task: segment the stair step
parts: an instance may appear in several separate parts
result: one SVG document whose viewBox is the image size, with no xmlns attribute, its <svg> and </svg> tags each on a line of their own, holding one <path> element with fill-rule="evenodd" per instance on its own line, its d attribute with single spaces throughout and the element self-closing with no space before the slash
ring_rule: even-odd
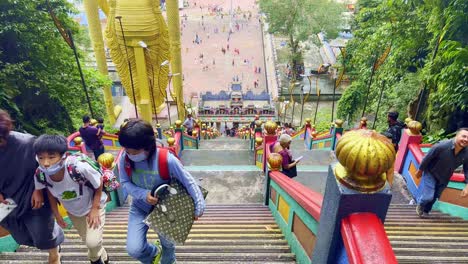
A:
<svg viewBox="0 0 468 264">
<path fill-rule="evenodd" d="M 280 253 L 276 254 L 266 253 L 224 253 L 220 252 L 208 253 L 181 253 L 177 252 L 176 255 L 178 261 L 231 261 L 282 261 L 280 260 L 288 261 L 292 261 L 295 259 L 295 255 L 291 253 Z M 15 260 L 29 261 L 34 260 L 43 260 L 47 259 L 48 253 L 43 251 L 37 252 L 28 251 L 30 252 L 22 252 L 16 253 L 8 252 L 0 254 L 0 261 L 9 259 L 13 256 Z M 87 254 L 76 252 L 62 252 L 61 254 L 63 261 L 87 261 Z M 115 253 L 111 255 L 111 259 L 117 259 L 121 261 L 128 261 L 133 260 L 126 252 L 124 253 Z"/>
<path fill-rule="evenodd" d="M 389 241 L 393 247 L 410 248 L 430 247 L 439 248 L 443 248 L 464 247 L 468 247 L 468 241 L 464 242 L 457 241 L 455 242 L 451 241 L 447 241 L 443 243 L 439 241 L 416 241 L 396 240 Z"/>
<path fill-rule="evenodd" d="M 239 246 L 257 246 L 262 245 L 271 246 L 275 245 L 280 246 L 286 246 L 288 245 L 286 241 L 282 239 L 264 239 L 250 240 L 228 239 L 210 239 L 202 238 L 198 239 L 194 238 L 190 238 L 186 240 L 184 247 L 185 246 L 226 246 L 224 245 L 230 246 L 234 245 Z M 103 241 L 107 245 L 121 245 L 125 246 L 126 242 L 126 238 L 121 239 L 107 238 Z M 80 238 L 67 238 L 62 245 L 78 245 L 83 243 Z"/>
<path fill-rule="evenodd" d="M 214 220 L 208 220 L 204 221 L 202 220 L 198 220 L 195 222 L 196 224 L 205 225 L 219 224 L 226 225 L 238 225 L 247 224 L 245 225 L 252 224 L 258 224 L 273 225 L 277 223 L 272 219 L 258 220 L 245 220 L 240 219 L 242 220 L 234 220 L 227 222 L 228 221 Z M 107 219 L 106 217 L 106 225 L 110 225 L 114 224 L 115 225 L 127 225 L 128 221 L 127 220 L 119 219 Z"/>
<path fill-rule="evenodd" d="M 198 238 L 224 239 L 250 239 L 254 240 L 269 239 L 280 239 L 284 238 L 283 234 L 279 233 L 280 234 L 241 234 L 237 233 L 231 234 L 194 234 L 190 233 L 188 237 L 189 239 Z M 110 238 L 127 238 L 127 234 L 126 233 L 114 234 L 106 234 L 106 237 L 103 239 Z M 79 238 L 79 235 L 76 233 L 67 233 L 67 238 Z M 147 238 L 150 239 L 156 239 L 158 238 L 157 234 L 153 233 L 148 233 Z"/>
<path fill-rule="evenodd" d="M 233 234 L 237 234 L 241 233 L 245 235 L 259 234 L 281 234 L 281 229 L 268 229 L 264 228 L 262 229 L 192 229 L 190 233 L 194 235 L 197 234 Z M 104 228 L 104 235 L 109 234 L 117 235 L 118 234 L 127 234 L 127 229 L 116 229 Z M 79 234 L 75 229 L 64 230 L 64 234 Z"/>
<path fill-rule="evenodd" d="M 203 264 L 210 263 L 217 264 L 215 263 L 230 264 L 296 264 L 295 261 L 239 261 L 227 261 L 217 260 L 209 261 L 211 260 L 197 261 L 180 261 L 177 258 L 177 264 Z M 134 260 L 127 260 L 121 261 L 112 259 L 111 262 L 113 264 L 141 264 L 141 262 Z M 86 260 L 63 260 L 61 264 L 89 264 L 90 262 Z M 1 263 L 6 264 L 25 264 L 24 260 L 10 260 L 6 261 L 2 261 Z M 42 260 L 28 260 L 27 264 L 42 264 L 46 263 L 46 257 Z"/>
<path fill-rule="evenodd" d="M 208 253 L 212 252 L 229 253 L 268 253 L 268 252 L 276 254 L 277 253 L 289 253 L 291 248 L 287 245 L 224 245 L 221 247 L 214 245 L 210 246 L 190 245 L 183 245 L 181 246 L 177 246 L 177 253 Z M 67 244 L 62 246 L 62 252 L 75 252 L 86 253 L 87 249 L 85 245 L 81 242 L 81 244 L 77 240 L 75 245 Z M 126 252 L 126 248 L 125 244 L 117 245 L 108 243 L 107 241 L 103 241 L 105 242 L 104 246 L 107 252 L 112 254 L 116 252 Z M 22 247 L 16 252 L 39 252 L 41 250 Z"/>
</svg>

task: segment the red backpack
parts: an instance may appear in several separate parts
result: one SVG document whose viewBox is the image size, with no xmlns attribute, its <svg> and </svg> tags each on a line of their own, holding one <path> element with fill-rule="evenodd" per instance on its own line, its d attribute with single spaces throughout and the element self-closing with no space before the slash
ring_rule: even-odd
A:
<svg viewBox="0 0 468 264">
<path fill-rule="evenodd" d="M 173 149 L 171 148 L 161 147 L 157 147 L 157 152 L 159 152 L 158 157 L 158 168 L 160 177 L 164 180 L 169 180 L 170 178 L 168 164 L 167 160 L 168 154 L 169 152 L 173 154 L 174 156 L 180 160 Z M 127 155 L 125 155 L 124 168 L 127 175 L 128 175 L 130 179 L 132 175 L 132 170 L 130 160 Z"/>
</svg>

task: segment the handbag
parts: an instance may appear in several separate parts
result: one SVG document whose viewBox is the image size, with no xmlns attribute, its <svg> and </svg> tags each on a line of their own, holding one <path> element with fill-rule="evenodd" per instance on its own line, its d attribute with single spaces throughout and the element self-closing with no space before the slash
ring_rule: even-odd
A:
<svg viewBox="0 0 468 264">
<path fill-rule="evenodd" d="M 157 195 L 158 197 L 158 202 L 152 211 L 145 220 L 145 223 L 157 233 L 178 244 L 184 244 L 189 234 L 194 221 L 195 204 L 192 198 L 189 194 L 184 186 L 176 179 L 171 179 L 170 183 L 159 186 L 153 189 L 152 194 Z M 209 191 L 200 186 L 199 186 L 205 199 Z"/>
</svg>

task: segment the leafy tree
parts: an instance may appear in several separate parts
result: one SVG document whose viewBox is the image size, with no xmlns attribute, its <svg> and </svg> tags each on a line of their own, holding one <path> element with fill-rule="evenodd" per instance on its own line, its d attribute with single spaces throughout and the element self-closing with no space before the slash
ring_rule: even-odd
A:
<svg viewBox="0 0 468 264">
<path fill-rule="evenodd" d="M 320 32 L 324 32 L 328 37 L 333 38 L 337 36 L 339 28 L 342 22 L 341 13 L 344 9 L 342 5 L 330 0 L 325 1 L 313 0 L 260 0 L 260 9 L 265 13 L 269 26 L 269 33 L 287 36 L 289 48 L 291 49 L 290 65 L 292 66 L 292 75 L 294 79 L 297 74 L 297 66 L 302 63 L 301 43 Z"/>
<path fill-rule="evenodd" d="M 46 133 L 59 133 L 68 134 L 76 129 L 81 122 L 81 116 L 89 113 L 73 52 L 68 46 L 59 33 L 47 11 L 46 1 L 40 0 L 17 1 L 13 0 L 5 0 L 0 2 L 0 108 L 6 109 L 16 121 L 17 128 L 22 129 L 34 134 Z M 84 69 L 85 78 L 92 102 L 94 113 L 105 113 L 102 101 L 102 93 L 99 87 L 110 81 L 92 69 Z M 51 5 L 54 12 L 65 27 L 71 30 L 78 40 L 82 38 L 80 28 L 69 16 L 74 12 L 72 5 L 65 0 L 53 0 Z"/>
<path fill-rule="evenodd" d="M 353 29 L 354 38 L 347 44 L 347 57 L 345 61 L 349 76 L 352 82 L 343 95 L 338 105 L 338 116 L 349 117 L 353 120 L 360 116 L 364 105 L 371 73 L 376 58 L 382 60 L 376 72 L 369 93 L 366 115 L 375 116 L 379 96 L 383 83 L 385 84 L 381 109 L 378 115 L 378 128 L 383 129 L 386 125 L 386 112 L 392 108 L 400 112 L 400 116 L 414 116 L 418 105 L 418 98 L 422 98 L 420 109 L 424 110 L 418 121 L 424 121 L 428 128 L 436 133 L 442 128 L 446 127 L 452 112 L 465 111 L 468 103 L 467 72 L 466 64 L 468 60 L 467 39 L 468 5 L 467 1 L 451 0 L 403 1 L 376 1 L 368 0 L 359 2 L 359 10 L 354 22 Z M 390 47 L 389 55 L 383 60 L 383 54 Z M 422 90 L 427 92 L 425 97 L 419 96 Z"/>
</svg>

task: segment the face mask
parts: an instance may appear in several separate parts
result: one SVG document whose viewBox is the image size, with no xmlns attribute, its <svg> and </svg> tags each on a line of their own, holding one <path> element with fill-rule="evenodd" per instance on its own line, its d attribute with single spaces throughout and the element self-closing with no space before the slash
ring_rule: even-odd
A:
<svg viewBox="0 0 468 264">
<path fill-rule="evenodd" d="M 62 159 L 58 162 L 57 163 L 52 165 L 47 168 L 41 165 L 39 165 L 39 168 L 45 175 L 50 176 L 55 174 L 65 167 L 65 165 L 63 161 L 64 157 L 62 157 Z M 36 155 L 36 159 L 39 164 L 40 164 L 38 159 Z"/>
<path fill-rule="evenodd" d="M 143 150 L 142 152 L 138 154 L 132 155 L 128 153 L 126 153 L 126 154 L 130 160 L 134 161 L 135 162 L 140 162 L 146 159 L 147 159 L 147 155 Z"/>
</svg>

